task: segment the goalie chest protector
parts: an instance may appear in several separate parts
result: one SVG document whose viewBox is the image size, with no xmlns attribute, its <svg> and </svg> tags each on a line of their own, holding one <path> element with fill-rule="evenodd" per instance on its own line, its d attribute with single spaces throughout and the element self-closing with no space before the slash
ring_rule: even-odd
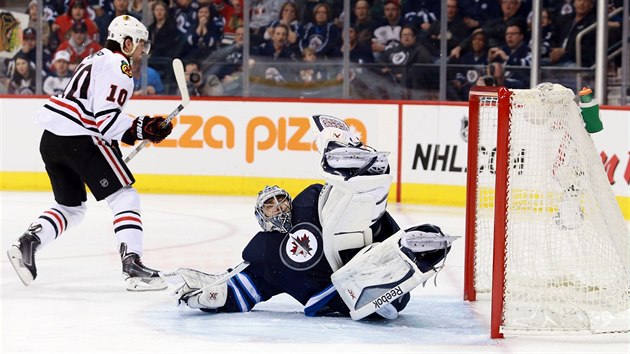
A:
<svg viewBox="0 0 630 354">
<path fill-rule="evenodd" d="M 318 212 L 318 204 L 319 194 L 322 188 L 322 184 L 315 184 L 308 187 L 294 198 L 292 205 L 292 229 L 287 235 L 276 231 L 257 233 L 243 251 L 243 260 L 250 262 L 250 266 L 244 271 L 252 277 L 260 292 L 271 296 L 282 293 L 288 294 L 304 305 L 313 297 L 331 285 L 330 277 L 333 272 L 323 254 L 323 247 Z M 380 242 L 399 230 L 398 226 L 387 212 L 372 226 L 375 241 Z M 348 310 L 339 296 L 335 295 L 327 304 L 327 310 L 348 314 Z M 348 260 L 360 250 L 343 250 L 342 257 Z"/>
</svg>

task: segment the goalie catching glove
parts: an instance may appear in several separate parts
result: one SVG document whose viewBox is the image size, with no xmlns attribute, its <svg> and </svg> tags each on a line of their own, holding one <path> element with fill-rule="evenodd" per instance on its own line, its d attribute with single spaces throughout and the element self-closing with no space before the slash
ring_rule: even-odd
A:
<svg viewBox="0 0 630 354">
<path fill-rule="evenodd" d="M 162 117 L 139 116 L 135 118 L 131 126 L 123 135 L 121 141 L 132 146 L 137 140 L 148 140 L 154 143 L 158 143 L 165 139 L 171 132 L 173 128 L 172 123 L 165 124 L 166 120 Z"/>
</svg>

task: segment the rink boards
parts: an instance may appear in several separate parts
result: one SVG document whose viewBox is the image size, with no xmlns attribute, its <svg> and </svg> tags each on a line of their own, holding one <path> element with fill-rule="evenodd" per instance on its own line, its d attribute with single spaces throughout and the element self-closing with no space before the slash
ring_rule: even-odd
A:
<svg viewBox="0 0 630 354">
<path fill-rule="evenodd" d="M 391 152 L 390 163 L 394 180 L 390 193 L 390 200 L 410 203 L 464 206 L 465 200 L 468 111 L 467 104 L 451 103 L 386 101 L 378 102 L 371 101 L 203 99 L 192 101 L 177 119 L 175 127 L 170 137 L 156 147 L 150 145 L 138 154 L 129 164 L 137 180 L 136 187 L 144 192 L 163 193 L 253 195 L 265 184 L 280 184 L 295 193 L 310 183 L 320 182 L 319 157 L 312 140 L 308 116 L 315 114 L 329 114 L 343 118 L 368 145 Z M 49 190 L 50 186 L 39 153 L 39 138 L 42 130 L 33 123 L 37 110 L 46 102 L 45 98 L 0 98 L 2 150 L 0 164 L 0 188 L 4 190 Z M 630 219 L 630 108 L 607 107 L 602 110 L 603 131 L 592 136 L 604 164 L 608 178 L 626 219 Z M 125 111 L 132 115 L 168 115 L 178 104 L 177 98 L 167 99 L 132 99 Z M 123 145 L 123 155 L 127 155 L 132 149 Z"/>
</svg>

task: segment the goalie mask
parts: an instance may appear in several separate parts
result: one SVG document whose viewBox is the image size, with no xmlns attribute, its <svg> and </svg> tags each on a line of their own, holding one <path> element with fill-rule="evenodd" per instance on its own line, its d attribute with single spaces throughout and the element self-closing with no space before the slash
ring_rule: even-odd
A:
<svg viewBox="0 0 630 354">
<path fill-rule="evenodd" d="M 263 190 L 259 192 L 256 203 L 254 212 L 258 222 L 264 231 L 279 231 L 286 234 L 292 227 L 291 220 L 291 198 L 289 193 L 277 186 L 266 186 Z"/>
</svg>

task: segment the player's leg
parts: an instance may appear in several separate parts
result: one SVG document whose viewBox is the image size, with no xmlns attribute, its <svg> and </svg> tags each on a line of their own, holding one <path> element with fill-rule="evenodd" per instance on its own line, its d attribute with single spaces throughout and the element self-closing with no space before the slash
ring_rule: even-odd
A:
<svg viewBox="0 0 630 354">
<path fill-rule="evenodd" d="M 119 250 L 121 257 L 123 274 L 125 278 L 127 290 L 133 291 L 156 290 L 167 289 L 167 284 L 159 276 L 157 271 L 147 267 L 142 263 L 141 258 L 143 251 L 143 232 L 140 201 L 137 191 L 131 186 L 135 180 L 133 176 L 123 161 L 122 155 L 116 145 L 113 146 L 102 139 L 94 137 L 89 137 L 90 141 L 86 142 L 81 156 L 77 156 L 75 167 L 79 172 L 97 201 L 106 200 L 114 216 L 113 221 L 114 232 L 119 244 Z"/>
<path fill-rule="evenodd" d="M 42 136 L 40 144 L 40 149 L 47 173 L 50 179 L 56 203 L 39 215 L 31 224 L 28 229 L 14 244 L 7 252 L 10 261 L 23 283 L 28 286 L 37 276 L 37 270 L 35 262 L 35 252 L 59 237 L 65 231 L 79 224 L 83 219 L 86 209 L 85 205 L 86 195 L 84 185 L 80 177 L 74 170 L 64 163 L 60 156 L 64 154 L 64 149 L 68 139 L 56 136 L 46 131 Z"/>
</svg>

